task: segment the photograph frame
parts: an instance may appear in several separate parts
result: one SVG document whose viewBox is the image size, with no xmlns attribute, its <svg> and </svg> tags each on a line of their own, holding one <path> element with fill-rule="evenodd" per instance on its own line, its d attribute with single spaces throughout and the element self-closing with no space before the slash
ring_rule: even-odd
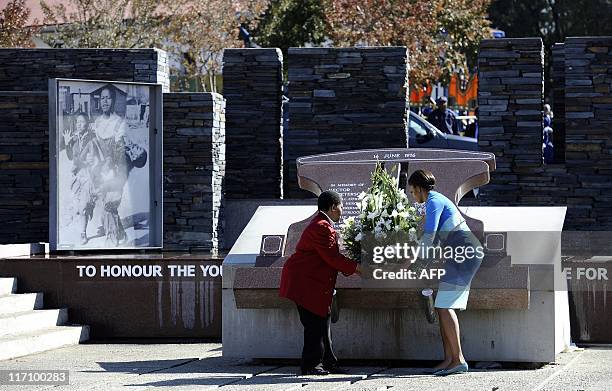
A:
<svg viewBox="0 0 612 391">
<path fill-rule="evenodd" d="M 49 80 L 48 96 L 49 100 L 49 239 L 50 251 L 96 251 L 135 250 L 158 250 L 163 248 L 163 93 L 161 84 L 153 83 L 86 79 L 54 78 Z M 63 221 L 60 211 L 62 204 L 60 197 L 60 175 L 67 170 L 60 161 L 60 148 L 66 146 L 60 132 L 67 131 L 59 127 L 66 114 L 60 111 L 60 86 L 71 83 L 80 84 L 100 85 L 99 91 L 112 86 L 118 90 L 129 89 L 148 92 L 146 105 L 138 106 L 145 109 L 140 113 L 136 112 L 136 117 L 140 116 L 141 133 L 145 132 L 148 136 L 144 159 L 148 168 L 144 173 L 139 173 L 139 177 L 147 176 L 149 194 L 146 198 L 149 206 L 146 216 L 146 239 L 139 244 L 134 237 L 131 244 L 128 240 L 127 230 L 123 229 L 121 216 L 116 212 L 120 204 L 124 188 L 129 181 L 131 168 L 120 167 L 116 170 L 128 171 L 124 175 L 123 183 L 115 194 L 119 194 L 119 202 L 115 201 L 115 209 L 114 220 L 118 220 L 125 241 L 121 244 L 118 239 L 114 245 L 100 244 L 87 245 L 68 239 L 61 225 Z M 102 196 L 98 195 L 97 200 L 90 210 L 107 211 L 109 203 L 100 205 Z M 113 95 L 112 109 L 116 111 L 116 95 Z M 123 113 L 123 121 L 127 120 L 127 114 Z M 127 112 L 127 106 L 124 99 L 123 107 Z M 62 188 L 65 193 L 66 184 Z M 142 125 L 144 115 L 146 119 Z M 88 93 L 93 96 L 94 92 Z"/>
</svg>

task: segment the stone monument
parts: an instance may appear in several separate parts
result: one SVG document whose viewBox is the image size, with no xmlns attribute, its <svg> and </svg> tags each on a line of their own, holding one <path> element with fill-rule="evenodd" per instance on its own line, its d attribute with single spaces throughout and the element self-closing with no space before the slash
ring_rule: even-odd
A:
<svg viewBox="0 0 612 391">
<path fill-rule="evenodd" d="M 565 212 L 564 207 L 459 207 L 470 227 L 481 239 L 485 249 L 485 261 L 473 280 L 468 309 L 459 314 L 466 357 L 470 360 L 544 362 L 554 361 L 555 355 L 569 345 L 569 317 L 566 292 L 555 277 L 560 268 L 560 240 Z M 317 211 L 315 206 L 271 206 L 259 208 L 224 260 L 223 293 L 223 354 L 230 357 L 299 358 L 302 344 L 302 329 L 293 303 L 277 296 L 283 262 L 293 253 L 303 228 Z M 336 287 L 341 319 L 332 326 L 336 354 L 343 359 L 402 359 L 425 360 L 441 359 L 443 354 L 437 325 L 428 323 L 421 307 L 420 288 L 367 290 L 358 276 L 346 277 L 339 275 Z M 356 196 L 370 186 L 371 173 L 379 162 L 397 177 L 400 188 L 406 189 L 408 177 L 417 169 L 429 169 L 437 178 L 437 190 L 458 204 L 462 197 L 477 187 L 486 185 L 495 166 L 495 156 L 490 153 L 425 149 L 381 149 L 342 152 L 302 157 L 297 160 L 298 182 L 300 187 L 316 195 L 325 190 L 336 190 L 344 196 L 345 217 L 357 215 Z"/>
</svg>

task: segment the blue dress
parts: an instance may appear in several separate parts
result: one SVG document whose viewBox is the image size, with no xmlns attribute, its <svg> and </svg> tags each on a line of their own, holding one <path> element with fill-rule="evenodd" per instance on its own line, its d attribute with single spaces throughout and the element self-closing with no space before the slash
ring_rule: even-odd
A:
<svg viewBox="0 0 612 391">
<path fill-rule="evenodd" d="M 482 244 L 470 230 L 455 204 L 441 193 L 434 191 L 430 191 L 425 206 L 426 215 L 425 219 L 424 232 L 420 245 L 425 249 L 432 246 L 441 248 L 442 258 L 444 262 L 445 275 L 441 277 L 438 292 L 436 296 L 435 308 L 466 309 L 470 285 L 473 278 L 481 264 L 483 256 Z"/>
</svg>

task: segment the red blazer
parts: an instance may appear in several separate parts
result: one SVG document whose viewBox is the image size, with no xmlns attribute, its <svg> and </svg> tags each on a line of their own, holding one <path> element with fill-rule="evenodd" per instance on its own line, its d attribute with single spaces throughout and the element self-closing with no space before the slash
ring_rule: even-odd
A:
<svg viewBox="0 0 612 391">
<path fill-rule="evenodd" d="M 330 313 L 330 308 L 338 271 L 342 272 L 346 275 L 354 274 L 357 266 L 356 262 L 340 254 L 338 247 L 336 233 L 330 222 L 324 214 L 319 212 L 309 224 L 302 234 L 296 248 L 296 252 L 288 258 L 283 267 L 280 284 L 280 296 L 294 301 L 299 305 L 316 314 L 325 317 Z"/>
</svg>

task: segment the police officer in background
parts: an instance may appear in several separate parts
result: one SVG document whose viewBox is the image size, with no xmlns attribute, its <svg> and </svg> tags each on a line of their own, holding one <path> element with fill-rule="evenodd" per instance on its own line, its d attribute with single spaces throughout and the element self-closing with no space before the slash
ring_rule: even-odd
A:
<svg viewBox="0 0 612 391">
<path fill-rule="evenodd" d="M 437 108 L 435 109 L 428 115 L 427 120 L 433 125 L 437 128 L 444 133 L 448 134 L 452 134 L 459 135 L 456 116 L 453 111 L 447 108 L 447 98 L 443 96 L 436 100 L 436 104 Z"/>
</svg>

